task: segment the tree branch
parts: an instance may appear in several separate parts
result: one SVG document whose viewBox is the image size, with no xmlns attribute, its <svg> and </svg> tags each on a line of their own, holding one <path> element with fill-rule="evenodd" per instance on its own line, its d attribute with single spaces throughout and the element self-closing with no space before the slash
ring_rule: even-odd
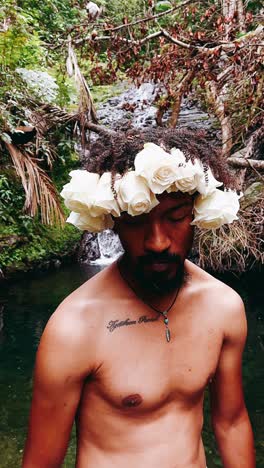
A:
<svg viewBox="0 0 264 468">
<path fill-rule="evenodd" d="M 220 42 L 218 46 L 213 47 L 203 46 L 199 46 L 179 40 L 170 35 L 169 32 L 164 29 L 155 32 L 139 40 L 133 40 L 120 37 L 118 39 L 122 42 L 132 45 L 139 46 L 151 40 L 160 36 L 164 36 L 166 38 L 171 42 L 183 48 L 194 49 L 203 52 L 208 52 L 211 54 L 213 54 L 219 50 L 222 50 L 226 52 L 235 52 L 238 46 L 251 39 L 261 34 L 264 29 L 264 25 L 260 25 L 253 31 L 251 31 L 246 34 L 238 39 L 232 42 Z M 87 41 L 106 41 L 113 40 L 113 36 L 98 36 L 93 39 L 90 35 L 83 38 L 72 42 L 76 45 L 82 44 Z"/>
<path fill-rule="evenodd" d="M 93 123 L 89 121 L 86 121 L 84 124 L 85 128 L 96 133 L 100 135 L 108 135 L 109 137 L 112 136 L 116 135 L 116 132 L 105 127 L 101 125 Z"/>
<path fill-rule="evenodd" d="M 162 29 L 161 30 L 162 35 L 168 39 L 171 42 L 181 47 L 190 49 L 191 48 L 198 49 L 203 49 L 203 47 L 201 47 L 189 44 L 181 41 L 175 38 L 169 34 L 166 30 Z"/>
<path fill-rule="evenodd" d="M 191 3 L 195 3 L 195 1 L 193 0 L 186 0 L 176 6 L 169 9 L 168 10 L 149 17 L 139 19 L 133 22 L 128 23 L 120 25 L 112 28 L 107 28 L 103 30 L 105 31 L 114 32 L 122 29 L 142 23 L 150 21 L 155 20 L 171 13 Z"/>
<path fill-rule="evenodd" d="M 264 161 L 260 160 L 249 159 L 245 159 L 237 157 L 228 157 L 227 160 L 228 164 L 234 167 L 239 168 L 250 168 L 248 167 L 254 168 L 258 170 L 264 170 Z"/>
</svg>

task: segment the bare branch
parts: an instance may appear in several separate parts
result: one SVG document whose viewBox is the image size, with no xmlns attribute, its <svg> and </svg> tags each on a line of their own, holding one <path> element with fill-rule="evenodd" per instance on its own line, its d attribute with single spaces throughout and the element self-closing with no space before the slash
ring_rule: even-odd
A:
<svg viewBox="0 0 264 468">
<path fill-rule="evenodd" d="M 175 11 L 191 3 L 195 3 L 195 1 L 193 0 L 186 0 L 176 6 L 169 9 L 163 12 L 144 18 L 139 19 L 133 22 L 128 23 L 118 26 L 111 28 L 107 28 L 103 30 L 105 31 L 114 32 L 122 29 L 142 23 L 158 19 Z"/>
<path fill-rule="evenodd" d="M 169 34 L 166 30 L 162 29 L 161 31 L 163 36 L 167 38 L 170 42 L 172 42 L 177 45 L 181 47 L 190 49 L 191 48 L 198 49 L 203 49 L 203 47 L 195 46 L 181 41 L 175 38 Z"/>
<path fill-rule="evenodd" d="M 101 125 L 93 123 L 89 121 L 85 122 L 85 128 L 98 134 L 105 135 L 113 136 L 117 133 L 116 132 L 105 127 Z"/>
<path fill-rule="evenodd" d="M 247 159 L 236 157 L 229 157 L 227 160 L 228 164 L 234 167 L 241 168 L 247 168 L 251 167 L 256 169 L 259 170 L 264 170 L 264 161 L 261 160 Z"/>
<path fill-rule="evenodd" d="M 234 64 L 231 64 L 229 67 L 225 68 L 222 72 L 217 75 L 216 79 L 218 83 L 223 82 L 230 73 L 231 72 L 232 72 L 234 68 Z"/>
</svg>

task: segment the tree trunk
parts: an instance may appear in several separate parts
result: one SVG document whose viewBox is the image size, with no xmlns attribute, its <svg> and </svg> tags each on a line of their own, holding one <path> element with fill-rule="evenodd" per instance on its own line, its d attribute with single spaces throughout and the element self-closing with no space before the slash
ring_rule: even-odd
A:
<svg viewBox="0 0 264 468">
<path fill-rule="evenodd" d="M 163 125 L 163 118 L 165 111 L 162 107 L 162 109 L 158 108 L 155 119 L 157 124 L 157 126 L 162 127 Z"/>
<path fill-rule="evenodd" d="M 238 19 L 239 31 L 242 33 L 246 33 L 245 18 L 245 12 L 243 2 L 243 0 L 237 0 L 237 11 Z"/>
<path fill-rule="evenodd" d="M 186 73 L 182 79 L 177 87 L 177 95 L 172 108 L 172 114 L 169 123 L 169 127 L 174 128 L 176 127 L 178 121 L 180 110 L 182 99 L 183 96 L 187 88 L 190 84 L 194 76 L 195 71 L 194 70 L 190 70 L 190 71 Z"/>
<path fill-rule="evenodd" d="M 232 147 L 232 129 L 230 120 L 228 116 L 226 115 L 224 102 L 221 96 L 221 92 L 218 91 L 217 86 L 215 81 L 211 81 L 206 83 L 207 96 L 209 103 L 213 106 L 214 112 L 220 123 L 222 132 L 222 155 L 226 158 L 230 155 Z"/>
<path fill-rule="evenodd" d="M 246 32 L 245 21 L 245 14 L 244 9 L 243 0 L 222 0 L 222 13 L 223 17 L 228 21 L 225 24 L 225 39 L 227 42 L 230 38 L 230 32 L 232 28 L 232 22 L 235 15 L 237 12 L 237 17 L 239 30 L 242 34 Z"/>
<path fill-rule="evenodd" d="M 222 14 L 224 17 L 228 17 L 229 13 L 229 0 L 222 0 Z"/>
</svg>

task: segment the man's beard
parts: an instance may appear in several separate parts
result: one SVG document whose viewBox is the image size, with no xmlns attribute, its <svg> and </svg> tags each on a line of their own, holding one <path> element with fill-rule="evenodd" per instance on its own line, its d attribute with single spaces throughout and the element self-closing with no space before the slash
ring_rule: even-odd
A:
<svg viewBox="0 0 264 468">
<path fill-rule="evenodd" d="M 158 292 L 161 294 L 165 294 L 175 290 L 183 284 L 184 280 L 184 260 L 177 254 L 173 254 L 166 252 L 158 254 L 156 253 L 150 253 L 138 258 L 134 270 L 135 278 L 141 283 L 143 287 L 151 292 Z M 162 271 L 151 271 L 151 264 L 163 264 L 168 265 L 168 270 Z"/>
</svg>

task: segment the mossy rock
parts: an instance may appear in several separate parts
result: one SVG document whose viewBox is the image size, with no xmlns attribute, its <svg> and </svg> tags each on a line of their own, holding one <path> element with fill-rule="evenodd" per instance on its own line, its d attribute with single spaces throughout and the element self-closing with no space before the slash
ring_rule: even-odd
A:
<svg viewBox="0 0 264 468">
<path fill-rule="evenodd" d="M 5 247 L 15 248 L 16 247 L 19 245 L 24 244 L 27 242 L 28 242 L 28 238 L 24 236 L 21 236 L 14 234 L 10 235 L 0 235 L 0 250 Z"/>
<path fill-rule="evenodd" d="M 241 208 L 244 209 L 251 205 L 255 204 L 259 201 L 260 197 L 264 197 L 264 183 L 262 182 L 253 182 L 245 191 L 243 197 L 241 200 Z"/>
<path fill-rule="evenodd" d="M 45 270 L 51 267 L 55 267 L 60 262 L 65 262 L 75 254 L 81 238 L 81 232 L 72 226 L 66 225 L 63 229 L 57 226 L 48 227 L 36 225 L 34 232 L 31 233 L 30 238 L 20 235 L 12 235 L 2 234 L 0 237 L 0 265 L 4 278 L 8 279 L 12 277 L 17 273 L 26 272 L 34 270 Z"/>
</svg>

